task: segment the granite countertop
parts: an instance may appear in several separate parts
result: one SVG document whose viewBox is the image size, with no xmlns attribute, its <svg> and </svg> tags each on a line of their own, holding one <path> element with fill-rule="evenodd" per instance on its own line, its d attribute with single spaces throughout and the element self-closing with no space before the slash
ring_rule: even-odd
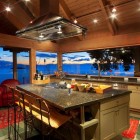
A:
<svg viewBox="0 0 140 140">
<path fill-rule="evenodd" d="M 96 102 L 100 102 L 103 100 L 119 96 L 126 94 L 132 93 L 130 92 L 132 91 L 124 90 L 117 90 L 113 89 L 103 94 L 90 93 L 86 93 L 77 91 L 72 91 L 72 92 L 69 96 L 68 91 L 68 89 L 59 89 L 56 87 L 55 86 L 56 83 L 50 83 L 52 84 L 44 85 L 36 85 L 32 84 L 18 85 L 17 88 L 21 90 L 25 91 L 31 94 L 34 94 L 38 96 L 43 98 L 44 99 L 53 106 L 58 108 L 62 110 L 66 110 L 75 108 L 79 107 L 83 105 L 88 105 Z"/>
</svg>

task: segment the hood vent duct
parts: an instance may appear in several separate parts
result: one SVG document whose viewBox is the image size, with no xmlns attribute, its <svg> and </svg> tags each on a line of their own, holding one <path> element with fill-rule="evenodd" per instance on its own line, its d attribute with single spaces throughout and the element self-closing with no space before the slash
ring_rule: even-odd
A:
<svg viewBox="0 0 140 140">
<path fill-rule="evenodd" d="M 59 0 L 44 0 L 40 0 L 40 6 L 41 6 L 40 17 L 39 17 L 32 22 L 26 27 L 23 29 L 16 32 L 17 36 L 29 39 L 31 39 L 39 41 L 53 40 L 57 40 L 65 38 L 67 38 L 80 35 L 85 35 L 87 30 L 88 29 L 78 24 L 76 24 L 72 22 L 67 19 L 62 17 L 55 13 L 59 13 L 57 9 L 59 9 Z M 41 4 L 41 1 L 43 2 L 44 1 L 44 3 Z M 46 11 L 46 7 L 47 7 L 48 11 Z M 44 9 L 44 5 L 47 5 L 45 7 Z M 46 13 L 44 16 L 43 13 Z M 52 10 L 55 9 L 54 11 Z M 46 4 L 45 3 L 46 1 Z"/>
</svg>

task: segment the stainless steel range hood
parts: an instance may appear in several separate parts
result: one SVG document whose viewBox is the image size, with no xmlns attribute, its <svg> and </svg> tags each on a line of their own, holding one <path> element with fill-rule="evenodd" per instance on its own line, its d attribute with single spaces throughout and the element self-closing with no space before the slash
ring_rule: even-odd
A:
<svg viewBox="0 0 140 140">
<path fill-rule="evenodd" d="M 65 38 L 67 38 L 80 35 L 85 35 L 87 30 L 86 28 L 78 24 L 76 24 L 70 21 L 69 20 L 58 15 L 56 15 L 56 11 L 55 10 L 55 12 L 50 11 L 46 13 L 48 14 L 43 15 L 36 19 L 26 27 L 23 29 L 16 32 L 17 36 L 25 38 L 30 39 L 41 41 L 50 40 L 57 40 Z M 49 9 L 53 10 L 54 7 L 51 7 L 52 5 L 50 2 L 54 4 L 56 0 L 47 0 L 48 2 L 47 4 Z M 59 3 L 58 2 L 57 4 L 57 9 L 59 5 Z M 57 0 L 57 2 L 59 1 Z M 55 9 L 56 10 L 56 7 Z"/>
</svg>

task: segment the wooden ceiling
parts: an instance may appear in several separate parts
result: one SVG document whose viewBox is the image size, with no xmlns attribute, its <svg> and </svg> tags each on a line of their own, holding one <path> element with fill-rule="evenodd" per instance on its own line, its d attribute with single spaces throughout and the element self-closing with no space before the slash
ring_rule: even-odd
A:
<svg viewBox="0 0 140 140">
<path fill-rule="evenodd" d="M 140 32 L 140 1 L 138 0 L 60 0 L 60 12 L 59 14 L 71 20 L 75 18 L 78 20 L 78 23 L 88 28 L 88 32 L 96 32 L 102 30 L 107 30 L 113 34 L 111 35 L 126 34 L 124 33 Z M 40 12 L 40 4 L 39 0 L 30 0 L 30 2 L 25 2 L 25 0 L 1 0 L 0 3 L 0 33 L 10 34 L 11 35 L 15 35 L 15 32 L 20 29 L 24 28 L 30 21 L 38 17 Z M 116 15 L 117 13 L 117 18 L 113 20 L 110 17 L 113 6 L 117 9 Z M 11 5 L 12 10 L 9 12 L 4 11 L 7 5 Z M 92 19 L 97 19 L 98 23 L 94 24 Z"/>
</svg>

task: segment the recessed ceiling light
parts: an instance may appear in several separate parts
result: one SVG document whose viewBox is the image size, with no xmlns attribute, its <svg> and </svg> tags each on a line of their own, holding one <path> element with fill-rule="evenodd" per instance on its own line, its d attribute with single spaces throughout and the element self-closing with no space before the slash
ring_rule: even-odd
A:
<svg viewBox="0 0 140 140">
<path fill-rule="evenodd" d="M 114 19 L 118 16 L 114 13 L 112 13 L 110 17 L 113 19 Z"/>
<path fill-rule="evenodd" d="M 112 11 L 114 13 L 117 11 L 116 8 L 113 8 Z"/>
<path fill-rule="evenodd" d="M 11 11 L 11 8 L 9 6 L 4 9 L 8 12 Z"/>
<path fill-rule="evenodd" d="M 29 2 L 31 0 L 26 0 L 24 1 Z"/>
<path fill-rule="evenodd" d="M 93 20 L 94 23 L 98 23 L 98 20 L 96 19 Z"/>
<path fill-rule="evenodd" d="M 76 24 L 77 22 L 77 20 L 75 18 L 73 22 Z"/>
</svg>

